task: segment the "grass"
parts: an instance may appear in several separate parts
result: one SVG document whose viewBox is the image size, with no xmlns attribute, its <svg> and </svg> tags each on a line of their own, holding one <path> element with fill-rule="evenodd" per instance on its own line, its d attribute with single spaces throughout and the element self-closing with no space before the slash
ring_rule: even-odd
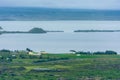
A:
<svg viewBox="0 0 120 80">
<path fill-rule="evenodd" d="M 9 78 L 9 80 L 119 80 L 120 78 L 120 56 L 118 55 L 82 55 L 78 56 L 74 54 L 44 54 L 41 59 L 13 59 L 13 61 L 12 62 L 0 65 L 0 72 L 1 70 L 0 80 L 5 80 Z M 35 68 L 44 68 L 51 69 L 51 71 L 34 71 Z M 1 68 L 6 67 L 2 73 L 2 71 L 3 69 Z M 38 62 L 40 61 L 38 60 L 43 60 L 43 62 L 42 61 Z M 52 71 L 52 70 L 56 70 L 57 71 Z M 45 60 L 47 61 L 44 62 L 44 60 Z"/>
</svg>

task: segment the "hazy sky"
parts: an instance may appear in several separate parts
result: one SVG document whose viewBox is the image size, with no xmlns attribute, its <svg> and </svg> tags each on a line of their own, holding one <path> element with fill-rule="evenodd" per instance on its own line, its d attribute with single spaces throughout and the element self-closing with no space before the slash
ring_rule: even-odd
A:
<svg viewBox="0 0 120 80">
<path fill-rule="evenodd" d="M 6 6 L 4 7 L 8 6 L 12 6 L 11 7 L 15 6 L 30 7 L 46 7 L 61 8 L 77 8 L 84 9 L 82 8 L 89 9 L 120 9 L 120 0 L 0 0 L 0 5 L 1 7 Z"/>
</svg>

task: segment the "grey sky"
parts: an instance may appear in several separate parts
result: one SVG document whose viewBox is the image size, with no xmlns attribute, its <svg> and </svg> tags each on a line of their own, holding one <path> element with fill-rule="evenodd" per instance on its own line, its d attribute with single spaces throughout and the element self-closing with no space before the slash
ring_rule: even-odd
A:
<svg viewBox="0 0 120 80">
<path fill-rule="evenodd" d="M 120 0 L 0 0 L 0 5 L 1 7 L 6 6 L 4 7 L 8 6 L 12 6 L 11 7 L 16 6 L 20 6 L 24 7 L 22 6 L 29 7 L 46 7 L 61 8 L 78 8 L 83 9 L 81 8 L 92 9 L 120 9 Z"/>
</svg>

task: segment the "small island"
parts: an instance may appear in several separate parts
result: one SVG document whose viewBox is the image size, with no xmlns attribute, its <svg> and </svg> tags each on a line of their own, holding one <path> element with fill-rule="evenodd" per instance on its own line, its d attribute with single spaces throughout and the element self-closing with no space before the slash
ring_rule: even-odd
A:
<svg viewBox="0 0 120 80">
<path fill-rule="evenodd" d="M 46 31 L 41 28 L 33 28 L 26 33 L 48 33 Z"/>
<path fill-rule="evenodd" d="M 17 33 L 37 33 L 38 34 L 42 33 L 46 33 L 48 32 L 41 28 L 33 28 L 28 31 L 0 31 L 1 34 L 5 34 L 12 33 L 12 34 Z"/>
<path fill-rule="evenodd" d="M 30 33 L 37 34 L 41 34 L 49 32 L 63 32 L 65 31 L 55 30 L 57 31 L 52 30 L 52 31 L 45 30 L 41 28 L 36 27 L 31 29 L 28 31 L 3 31 L 1 26 L 0 30 L 1 28 L 0 34 L 6 34 L 13 33 L 11 34 L 20 33 Z"/>
<path fill-rule="evenodd" d="M 120 32 L 120 30 L 76 30 L 73 32 Z"/>
</svg>

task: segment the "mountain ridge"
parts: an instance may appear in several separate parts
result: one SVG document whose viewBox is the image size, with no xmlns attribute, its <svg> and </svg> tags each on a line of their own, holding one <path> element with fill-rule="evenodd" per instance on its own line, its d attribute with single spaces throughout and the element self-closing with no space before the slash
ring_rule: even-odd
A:
<svg viewBox="0 0 120 80">
<path fill-rule="evenodd" d="M 30 21 L 35 20 L 35 21 L 39 20 L 37 21 L 42 20 L 120 20 L 120 10 L 103 10 L 87 9 L 69 9 L 53 8 L 40 8 L 36 7 L 38 8 L 34 7 L 0 7 L 0 21 L 17 21 L 21 20 Z"/>
</svg>

